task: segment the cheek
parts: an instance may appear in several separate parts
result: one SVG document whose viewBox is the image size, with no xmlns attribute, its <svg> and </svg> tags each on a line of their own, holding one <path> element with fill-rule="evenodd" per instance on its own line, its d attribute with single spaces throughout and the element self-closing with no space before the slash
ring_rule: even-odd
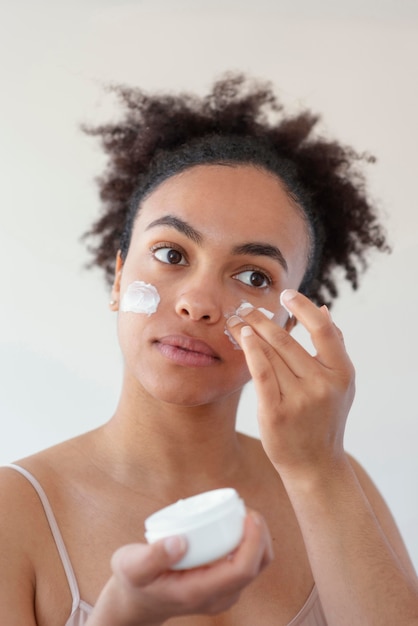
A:
<svg viewBox="0 0 418 626">
<path fill-rule="evenodd" d="M 228 377 L 228 385 L 232 391 L 239 391 L 252 379 L 247 365 L 244 353 L 241 349 L 235 349 L 232 347 L 231 357 L 229 361 L 230 373 Z"/>
<path fill-rule="evenodd" d="M 128 285 L 122 296 L 121 305 L 120 309 L 122 313 L 132 313 L 143 314 L 149 316 L 156 312 L 161 299 L 157 288 L 151 284 L 141 280 L 136 280 Z"/>
<path fill-rule="evenodd" d="M 125 360 L 132 358 L 139 353 L 143 345 L 146 328 L 149 323 L 149 317 L 145 315 L 140 315 L 133 313 L 119 313 L 117 323 L 117 333 L 119 345 Z"/>
</svg>

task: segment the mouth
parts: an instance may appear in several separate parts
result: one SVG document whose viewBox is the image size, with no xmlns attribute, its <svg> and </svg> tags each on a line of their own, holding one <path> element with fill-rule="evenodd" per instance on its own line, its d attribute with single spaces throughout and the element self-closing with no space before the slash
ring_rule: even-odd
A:
<svg viewBox="0 0 418 626">
<path fill-rule="evenodd" d="M 221 360 L 218 354 L 204 341 L 181 335 L 169 335 L 155 341 L 154 344 L 161 354 L 170 360 L 180 365 L 198 367 L 210 366 L 221 362 Z"/>
</svg>

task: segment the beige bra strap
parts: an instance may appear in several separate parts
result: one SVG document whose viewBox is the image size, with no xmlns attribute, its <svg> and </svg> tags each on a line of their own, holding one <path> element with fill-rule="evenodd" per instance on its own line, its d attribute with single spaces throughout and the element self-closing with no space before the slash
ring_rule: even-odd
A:
<svg viewBox="0 0 418 626">
<path fill-rule="evenodd" d="M 25 469 L 15 464 L 10 464 L 5 466 L 15 470 L 21 474 L 32 484 L 40 499 L 44 509 L 55 543 L 57 547 L 70 589 L 72 597 L 72 612 L 78 607 L 80 600 L 79 590 L 69 556 L 67 551 L 60 531 L 48 499 L 43 489 L 40 484 L 32 474 Z"/>
</svg>

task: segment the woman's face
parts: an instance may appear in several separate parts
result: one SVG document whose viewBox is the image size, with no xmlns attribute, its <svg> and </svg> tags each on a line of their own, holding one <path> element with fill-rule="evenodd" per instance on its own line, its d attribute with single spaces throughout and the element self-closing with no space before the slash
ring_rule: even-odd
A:
<svg viewBox="0 0 418 626">
<path fill-rule="evenodd" d="M 251 166 L 202 165 L 194 167 L 166 180 L 144 200 L 134 226 L 129 250 L 124 263 L 117 273 L 113 293 L 115 299 L 121 300 L 131 284 L 137 280 L 155 286 L 161 299 L 154 314 L 120 312 L 118 318 L 118 332 L 125 363 L 125 374 L 139 390 L 163 401 L 190 406 L 216 402 L 239 392 L 249 378 L 244 356 L 225 333 L 226 320 L 244 301 L 273 312 L 276 323 L 285 326 L 288 313 L 280 306 L 279 297 L 282 290 L 291 287 L 297 289 L 305 273 L 309 248 L 307 225 L 300 211 L 291 200 L 275 176 Z"/>
</svg>

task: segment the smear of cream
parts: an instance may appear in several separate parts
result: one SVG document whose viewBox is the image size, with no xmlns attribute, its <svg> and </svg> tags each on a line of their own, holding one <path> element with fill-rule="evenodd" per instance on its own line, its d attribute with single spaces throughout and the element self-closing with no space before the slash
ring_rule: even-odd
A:
<svg viewBox="0 0 418 626">
<path fill-rule="evenodd" d="M 241 348 L 232 335 L 229 330 L 227 326 L 226 328 L 225 326 L 224 333 L 228 338 L 233 345 L 235 350 L 242 350 Z"/>
<path fill-rule="evenodd" d="M 160 300 L 159 294 L 156 288 L 151 284 L 138 280 L 129 285 L 122 299 L 121 306 L 121 311 L 145 314 L 149 316 L 157 311 Z"/>
<path fill-rule="evenodd" d="M 246 301 L 243 301 L 237 309 L 235 313 L 235 314 L 239 316 L 241 311 L 244 309 L 251 308 L 255 308 L 252 304 Z M 257 310 L 264 314 L 269 320 L 273 319 L 274 315 L 275 315 L 274 312 L 268 310 L 262 307 L 258 307 Z"/>
<path fill-rule="evenodd" d="M 247 308 L 256 308 L 249 302 L 243 301 L 233 313 L 224 315 L 228 319 L 233 315 L 240 317 L 240 312 Z M 224 334 L 229 338 L 235 349 L 241 350 L 241 348 L 232 335 L 229 330 L 227 325 L 224 330 Z M 266 309 L 262 307 L 258 307 L 257 310 L 264 314 L 269 320 L 272 320 L 275 314 L 273 312 Z"/>
</svg>

